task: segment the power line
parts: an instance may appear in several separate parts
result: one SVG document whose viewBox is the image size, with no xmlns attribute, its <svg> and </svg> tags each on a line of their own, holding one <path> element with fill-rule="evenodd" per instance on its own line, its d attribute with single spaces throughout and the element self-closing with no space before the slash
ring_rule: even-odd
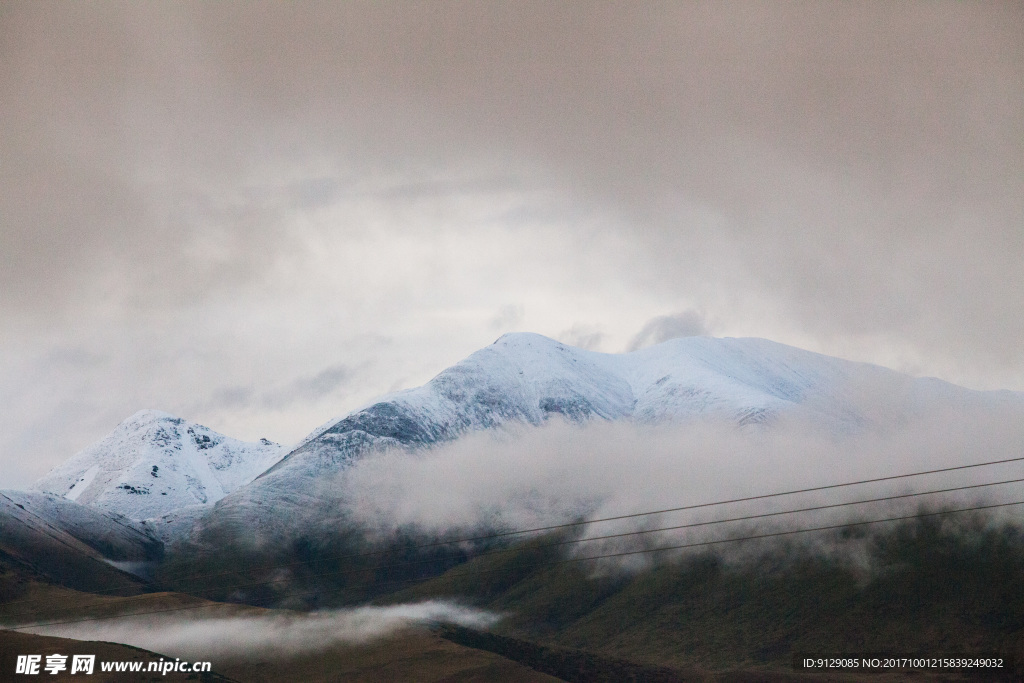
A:
<svg viewBox="0 0 1024 683">
<path fill-rule="evenodd" d="M 710 507 L 798 494 L 893 480 L 1013 462 L 1022 461 L 1024 457 L 1008 459 L 944 468 L 929 470 L 906 474 L 882 477 L 775 493 L 752 496 L 646 512 L 622 515 L 515 531 L 505 532 L 492 535 L 445 542 L 450 543 L 464 542 L 571 527 L 645 516 Z"/>
<path fill-rule="evenodd" d="M 1024 461 L 1024 457 L 1012 458 L 882 477 L 759 495 L 622 515 L 495 533 L 484 535 L 405 546 L 402 550 L 414 550 L 505 538 L 510 536 L 577 527 L 593 524 L 732 504 L 861 485 L 974 468 Z M 335 561 L 385 555 L 395 552 L 394 550 L 383 550 L 337 556 L 328 559 Z M 306 564 L 300 561 L 263 567 L 267 569 L 275 569 Z M 173 576 L 164 578 L 168 581 L 185 580 L 205 575 Z M 220 574 L 230 574 L 235 572 L 223 572 Z"/>
<path fill-rule="evenodd" d="M 1015 479 L 914 493 L 904 494 L 840 503 L 822 505 L 783 511 L 756 514 L 724 519 L 684 524 L 647 530 L 643 530 L 543 544 L 535 547 L 549 547 L 647 534 L 734 522 L 793 514 L 901 499 L 994 486 L 998 485 L 1024 482 L 1024 478 Z M 504 549 L 497 551 L 490 551 L 478 554 L 473 558 L 507 552 L 512 549 Z"/>
<path fill-rule="evenodd" d="M 601 536 L 560 541 L 535 545 L 535 549 L 560 546 L 676 530 L 758 519 L 865 504 L 986 487 L 1005 484 L 1024 482 L 1024 478 L 1010 480 L 948 488 L 916 493 L 903 494 L 849 502 L 822 505 L 783 511 L 756 514 L 718 520 L 698 522 L 646 530 L 641 530 Z M 327 572 L 308 573 L 309 578 L 340 576 L 370 572 L 377 572 L 433 563 L 436 559 L 426 559 L 371 567 L 350 568 Z M 284 577 L 276 579 L 215 587 L 222 590 L 248 588 L 285 581 Z M 471 559 L 496 555 L 516 551 L 515 546 L 476 554 Z M 223 573 L 209 576 L 223 575 Z"/>
<path fill-rule="evenodd" d="M 543 544 L 537 547 L 550 547 L 647 534 L 793 514 L 944 493 L 1015 483 L 1024 482 L 1024 478 L 1007 480 L 876 498 L 736 517 L 600 536 L 569 540 Z M 426 559 L 373 567 L 354 568 L 310 574 L 310 578 L 383 571 L 431 563 L 435 559 Z M 284 578 L 215 587 L 223 590 L 247 588 L 281 582 Z M 232 575 L 233 571 L 212 573 L 200 573 L 179 577 L 169 577 L 163 582 Z M 374 556 L 396 552 L 389 550 L 343 556 L 328 559 L 336 561 Z M 408 546 L 401 550 L 413 550 L 455 543 L 460 541 L 447 541 Z M 514 547 L 476 553 L 472 559 L 513 551 Z M 657 514 L 656 512 L 645 512 L 594 521 L 619 520 Z M 266 570 L 305 565 L 304 561 L 299 561 L 258 568 Z M 674 511 L 725 504 L 733 500 L 717 503 L 702 504 L 669 510 Z M 581 526 L 587 522 L 548 526 L 551 530 Z M 934 473 L 933 471 L 869 480 L 868 482 Z M 9 605 L 38 602 L 38 598 L 5 603 Z M 984 463 L 953 468 L 960 469 L 1000 463 L 1006 461 L 997 461 L 993 463 Z M 112 593 L 121 588 L 91 591 L 95 594 Z M 819 488 L 834 488 L 865 482 L 852 482 Z M 758 498 L 777 497 L 787 493 L 767 494 Z"/>
<path fill-rule="evenodd" d="M 572 563 L 622 557 L 754 540 L 845 528 L 974 511 L 1024 505 L 1023 501 L 976 506 L 972 507 L 854 522 L 775 532 L 732 538 L 681 544 L 656 548 L 612 553 L 535 563 L 531 568 L 537 568 Z M 124 614 L 81 618 L 79 619 L 14 626 L 4 626 L 9 630 L 19 630 L 49 626 L 70 624 L 198 609 L 209 605 L 194 605 L 182 607 L 157 610 L 150 610 Z M 423 582 L 439 577 L 435 576 L 424 579 L 411 579 L 369 583 L 364 586 L 350 587 L 343 587 L 331 592 L 351 591 L 355 588 Z M 448 578 L 460 578 L 513 570 L 519 567 L 492 569 L 439 575 Z"/>
</svg>

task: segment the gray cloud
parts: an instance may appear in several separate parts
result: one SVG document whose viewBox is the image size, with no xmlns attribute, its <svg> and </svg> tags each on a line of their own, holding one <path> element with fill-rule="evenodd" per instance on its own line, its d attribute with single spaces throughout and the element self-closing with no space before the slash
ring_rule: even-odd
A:
<svg viewBox="0 0 1024 683">
<path fill-rule="evenodd" d="M 257 403 L 254 390 L 250 387 L 240 386 L 234 386 L 221 389 L 214 392 L 211 398 L 210 402 L 212 406 L 227 409 L 247 408 L 252 406 Z"/>
<path fill-rule="evenodd" d="M 336 365 L 322 370 L 312 375 L 302 376 L 265 389 L 258 389 L 253 386 L 231 386 L 213 390 L 205 402 L 194 404 L 188 412 L 195 413 L 214 411 L 257 410 L 280 411 L 295 407 L 313 405 L 335 394 L 354 378 L 352 369 L 342 365 Z"/>
<path fill-rule="evenodd" d="M 318 163 L 355 172 L 300 180 L 300 204 L 330 199 L 323 191 L 367 172 L 388 173 L 398 168 L 445 169 L 492 163 L 542 170 L 544 179 L 581 202 L 625 211 L 653 279 L 670 265 L 739 285 L 769 288 L 802 322 L 853 331 L 912 333 L 915 321 L 962 339 L 966 329 L 1003 329 L 976 312 L 976 301 L 1006 300 L 1016 289 L 1021 241 L 1024 96 L 1020 92 L 1022 11 L 1017 6 L 914 3 L 808 7 L 797 3 L 653 4 L 641 12 L 615 4 L 584 12 L 547 4 L 449 3 L 432 8 L 354 3 L 338 7 L 182 3 L 170 8 L 123 4 L 71 6 L 61 13 L 24 3 L 5 11 L 5 159 L 5 285 L 15 301 L 64 300 L 59 284 L 108 276 L 113 265 L 128 266 L 125 278 L 194 294 L 229 276 L 250 278 L 294 247 L 282 223 L 281 188 L 267 183 L 266 174 L 289 168 L 303 177 Z M 203 242 L 210 227 L 227 235 L 233 256 L 226 262 L 187 254 L 188 237 Z M 673 201 L 709 209 L 723 220 L 717 227 L 674 219 Z M 965 275 L 951 283 L 950 267 Z"/>
<path fill-rule="evenodd" d="M 647 322 L 641 330 L 629 343 L 627 350 L 632 351 L 651 345 L 658 344 L 675 338 L 707 335 L 708 332 L 704 318 L 698 311 L 688 310 L 676 315 L 656 317 Z"/>
<path fill-rule="evenodd" d="M 269 392 L 262 397 L 262 404 L 269 408 L 279 408 L 297 401 L 313 401 L 318 400 L 333 393 L 345 384 L 351 377 L 352 371 L 348 368 L 340 365 L 327 368 L 309 377 L 300 378 L 275 391 Z"/>
<path fill-rule="evenodd" d="M 599 351 L 605 339 L 606 335 L 600 331 L 597 327 L 577 323 L 569 329 L 562 332 L 557 338 L 568 345 L 589 350 Z"/>
<path fill-rule="evenodd" d="M 497 314 L 492 317 L 489 323 L 491 329 L 503 332 L 515 331 L 522 323 L 524 319 L 524 310 L 522 305 L 507 304 L 501 307 Z"/>
<path fill-rule="evenodd" d="M 281 386 L 312 371 L 292 358 L 315 356 L 318 366 L 357 365 L 374 355 L 330 358 L 330 351 L 375 334 L 395 339 L 386 371 L 360 391 L 383 391 L 401 376 L 417 382 L 493 338 L 493 313 L 512 300 L 524 307 L 520 327 L 556 336 L 576 319 L 600 328 L 609 347 L 623 348 L 633 332 L 661 311 L 697 308 L 714 320 L 716 333 L 757 335 L 986 387 L 1024 387 L 1024 188 L 1024 8 L 1014 3 L 869 2 L 834 4 L 722 2 L 570 5 L 455 1 L 424 5 L 379 2 L 323 3 L 8 3 L 0 13 L 0 159 L 0 343 L 0 399 L 19 408 L 0 420 L 0 433 L 55 433 L 68 402 L 101 409 L 107 422 L 152 402 L 169 409 L 208 400 L 210 386 L 192 377 L 222 375 L 212 386 Z M 37 349 L 74 347 L 113 358 L 103 375 L 81 367 L 66 379 L 39 368 Z M 0 458 L 40 461 L 69 455 L 40 441 L 0 445 Z M 298 407 L 271 437 L 285 441 L 301 436 Z M 64 443 L 82 446 L 103 434 L 77 427 Z M 18 387 L 41 385 L 28 401 Z"/>
</svg>

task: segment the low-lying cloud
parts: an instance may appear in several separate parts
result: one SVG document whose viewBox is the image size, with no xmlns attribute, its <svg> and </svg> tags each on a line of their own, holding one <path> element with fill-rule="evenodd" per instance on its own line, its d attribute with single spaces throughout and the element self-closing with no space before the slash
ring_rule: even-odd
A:
<svg viewBox="0 0 1024 683">
<path fill-rule="evenodd" d="M 424 453 L 389 452 L 365 458 L 325 488 L 325 497 L 383 539 L 399 528 L 435 535 L 475 534 L 481 530 L 514 530 L 681 507 L 1018 457 L 1024 452 L 1024 424 L 1017 409 L 943 412 L 919 418 L 898 429 L 838 437 L 797 421 L 776 423 L 769 428 L 742 429 L 725 422 L 676 425 L 645 425 L 616 423 L 564 424 L 473 435 Z M 696 523 L 1022 478 L 1024 470 L 1020 462 L 922 476 L 587 525 L 582 533 L 588 538 L 630 531 Z M 1024 487 L 1019 483 L 752 520 L 737 524 L 718 524 L 655 534 L 579 544 L 574 551 L 585 555 L 912 514 L 921 506 L 931 509 L 1024 500 Z M 1002 514 L 1019 516 L 1019 508 L 1009 507 Z"/>
<path fill-rule="evenodd" d="M 499 619 L 495 614 L 444 601 L 428 601 L 380 607 L 372 606 L 316 612 L 306 614 L 281 612 L 222 617 L 198 616 L 194 613 L 157 614 L 26 629 L 34 633 L 67 638 L 121 643 L 176 657 L 194 659 L 229 659 L 233 657 L 250 657 L 257 651 L 262 657 L 291 656 L 316 652 L 337 645 L 359 644 L 389 636 L 411 626 L 443 622 L 478 628 L 489 626 Z"/>
</svg>

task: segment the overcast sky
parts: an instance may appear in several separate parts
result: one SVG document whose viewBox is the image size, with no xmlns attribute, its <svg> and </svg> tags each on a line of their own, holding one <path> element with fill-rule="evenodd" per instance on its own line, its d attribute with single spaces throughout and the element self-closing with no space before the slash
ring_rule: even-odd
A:
<svg viewBox="0 0 1024 683">
<path fill-rule="evenodd" d="M 631 2 L 61 3 L 1 1 L 0 15 L 0 489 L 25 486 L 141 408 L 164 409 L 239 438 L 296 441 L 319 424 L 383 392 L 415 385 L 507 331 L 529 330 L 592 349 L 619 352 L 679 335 L 756 336 L 979 388 L 1024 388 L 1024 5 L 1014 2 Z"/>
</svg>

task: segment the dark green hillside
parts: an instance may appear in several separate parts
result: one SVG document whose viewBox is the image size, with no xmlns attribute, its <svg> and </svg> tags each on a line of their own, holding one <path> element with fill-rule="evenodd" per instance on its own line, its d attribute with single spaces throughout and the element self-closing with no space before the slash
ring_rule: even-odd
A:
<svg viewBox="0 0 1024 683">
<path fill-rule="evenodd" d="M 303 535 L 272 543 L 256 544 L 235 528 L 219 529 L 204 536 L 201 543 L 179 544 L 169 549 L 161 566 L 154 571 L 155 582 L 167 589 L 191 594 L 214 600 L 245 603 L 259 606 L 309 609 L 358 604 L 392 592 L 397 588 L 434 577 L 467 561 L 467 552 L 451 546 L 420 548 L 423 538 L 399 533 L 385 546 L 368 543 L 360 531 L 352 526 L 317 535 Z"/>
<path fill-rule="evenodd" d="M 537 563 L 557 559 L 555 549 L 524 545 L 503 556 L 480 557 L 434 580 L 389 597 L 393 600 L 453 596 L 509 615 L 495 631 L 548 644 L 663 666 L 721 668 L 766 666 L 789 667 L 792 652 L 882 653 L 1016 653 L 1024 647 L 1024 535 L 1017 525 L 992 523 L 982 516 L 922 517 L 864 536 L 863 532 L 836 535 L 833 553 L 814 553 L 800 546 L 782 544 L 741 560 L 728 560 L 712 552 L 691 555 L 639 573 L 593 576 L 584 562 L 539 567 Z M 855 544 L 865 549 L 867 564 L 846 559 Z"/>
<path fill-rule="evenodd" d="M 65 586 L 78 590 L 102 592 L 117 595 L 136 595 L 146 591 L 147 586 L 141 579 L 111 566 L 98 552 L 59 529 L 33 527 L 0 511 L 0 604 L 9 596 L 16 597 L 24 577 Z"/>
<path fill-rule="evenodd" d="M 596 570 L 593 562 L 565 562 L 566 546 L 551 546 L 557 537 L 537 538 L 507 549 L 493 548 L 469 560 L 466 550 L 447 547 L 417 547 L 428 540 L 409 535 L 394 538 L 383 556 L 355 531 L 318 539 L 301 538 L 275 548 L 250 546 L 230 537 L 170 552 L 159 577 L 164 587 L 212 599 L 297 609 L 449 597 L 504 614 L 494 633 L 552 647 L 593 653 L 602 657 L 679 670 L 789 669 L 793 653 L 1024 653 L 1024 534 L 1020 526 L 975 513 L 919 517 L 890 525 L 848 527 L 806 543 L 802 536 L 754 546 L 730 545 L 684 555 L 655 555 L 653 565 L 641 571 Z"/>
</svg>

